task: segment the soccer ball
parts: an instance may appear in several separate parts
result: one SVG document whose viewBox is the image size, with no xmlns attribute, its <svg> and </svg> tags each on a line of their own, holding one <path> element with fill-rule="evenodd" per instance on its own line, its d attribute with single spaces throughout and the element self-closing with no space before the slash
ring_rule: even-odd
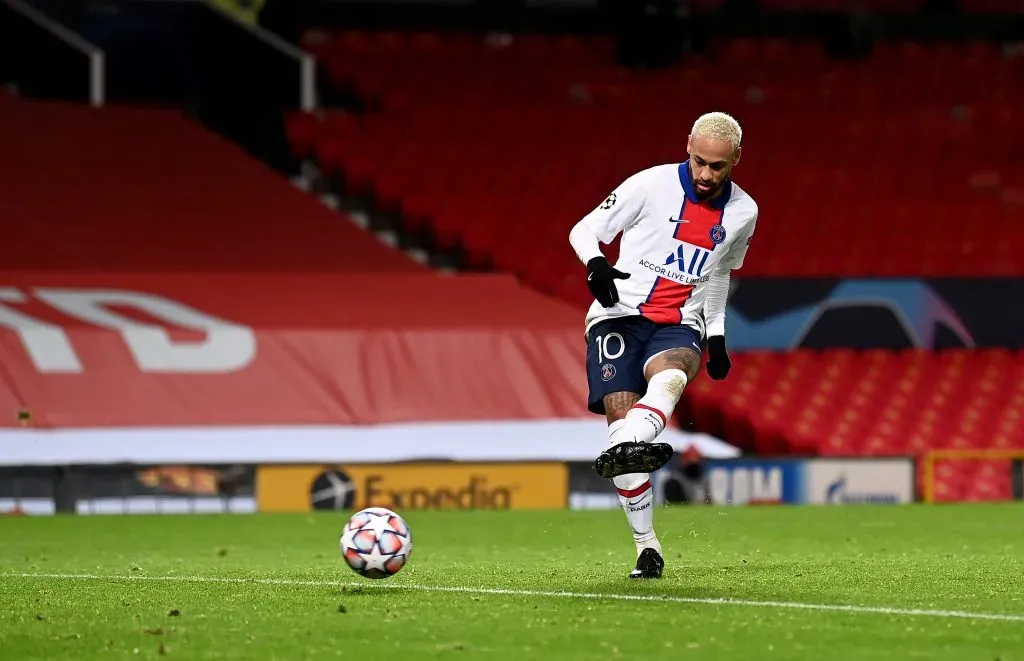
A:
<svg viewBox="0 0 1024 661">
<path fill-rule="evenodd" d="M 340 540 L 341 553 L 348 565 L 357 573 L 367 578 L 380 579 L 396 574 L 408 561 L 412 548 L 411 532 L 405 521 L 396 513 L 388 509 L 379 507 L 370 507 L 357 512 L 347 522 Z"/>
</svg>

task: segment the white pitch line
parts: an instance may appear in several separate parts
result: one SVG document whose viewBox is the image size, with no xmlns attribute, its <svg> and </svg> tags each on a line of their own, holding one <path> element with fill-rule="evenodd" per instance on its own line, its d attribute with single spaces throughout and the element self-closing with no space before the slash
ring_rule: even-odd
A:
<svg viewBox="0 0 1024 661">
<path fill-rule="evenodd" d="M 634 601 L 707 605 L 738 606 L 863 614 L 1019 622 L 1024 622 L 1024 615 L 946 610 L 908 609 L 893 607 L 750 600 L 726 598 L 704 598 L 655 595 L 584 593 L 564 591 L 544 591 L 498 588 L 483 588 L 440 586 L 382 582 L 348 583 L 342 581 L 189 576 L 165 576 L 38 573 L 0 573 L 0 577 L 12 578 L 105 581 L 148 581 L 241 584 L 276 586 L 347 587 L 417 591 L 423 592 L 597 600 Z"/>
</svg>

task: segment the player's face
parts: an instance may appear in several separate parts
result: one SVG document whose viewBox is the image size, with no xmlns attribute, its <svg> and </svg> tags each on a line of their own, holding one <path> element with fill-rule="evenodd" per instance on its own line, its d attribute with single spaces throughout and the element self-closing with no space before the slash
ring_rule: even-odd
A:
<svg viewBox="0 0 1024 661">
<path fill-rule="evenodd" d="M 688 151 L 690 155 L 690 169 L 694 189 L 699 199 L 708 199 L 719 193 L 730 175 L 733 168 L 739 160 L 741 149 L 734 149 L 730 143 L 704 136 L 695 136 L 688 141 Z"/>
</svg>

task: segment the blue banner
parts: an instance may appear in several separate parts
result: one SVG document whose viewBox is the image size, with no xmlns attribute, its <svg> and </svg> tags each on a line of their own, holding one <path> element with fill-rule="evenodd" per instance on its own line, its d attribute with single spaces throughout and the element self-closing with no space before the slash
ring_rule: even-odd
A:
<svg viewBox="0 0 1024 661">
<path fill-rule="evenodd" d="M 792 504 L 804 502 L 804 485 L 803 460 L 793 460 L 729 459 L 731 460 L 710 460 L 705 462 L 707 490 L 713 505 Z"/>
<path fill-rule="evenodd" d="M 926 349 L 997 347 L 1024 348 L 1024 307 L 1008 304 L 1024 297 L 1024 279 L 793 279 L 751 278 L 739 280 L 730 297 L 726 328 L 730 347 L 743 350 L 787 350 L 799 348 L 847 348 Z"/>
<path fill-rule="evenodd" d="M 704 471 L 702 477 L 690 480 L 691 490 L 688 502 L 706 502 L 712 505 L 756 505 L 789 504 L 843 505 L 858 504 L 903 504 L 915 501 L 914 460 L 904 457 L 883 458 L 811 459 L 770 459 L 748 458 L 709 460 L 703 462 Z M 680 471 L 671 464 L 654 474 L 653 479 L 658 502 L 682 502 L 672 494 L 679 494 Z"/>
</svg>

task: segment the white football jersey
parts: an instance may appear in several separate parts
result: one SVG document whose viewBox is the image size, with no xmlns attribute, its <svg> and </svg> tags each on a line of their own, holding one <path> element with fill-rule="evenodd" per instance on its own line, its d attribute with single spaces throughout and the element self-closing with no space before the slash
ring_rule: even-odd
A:
<svg viewBox="0 0 1024 661">
<path fill-rule="evenodd" d="M 610 243 L 621 232 L 620 253 L 614 268 L 630 274 L 630 279 L 614 281 L 621 300 L 608 309 L 595 300 L 586 317 L 587 332 L 596 323 L 610 318 L 639 315 L 661 324 L 684 324 L 705 335 L 704 306 L 709 276 L 716 271 L 722 272 L 741 267 L 755 227 L 758 209 L 754 200 L 734 183 L 727 182 L 724 192 L 712 201 L 697 201 L 688 162 L 660 165 L 641 171 L 628 178 L 582 221 L 602 243 Z"/>
</svg>

